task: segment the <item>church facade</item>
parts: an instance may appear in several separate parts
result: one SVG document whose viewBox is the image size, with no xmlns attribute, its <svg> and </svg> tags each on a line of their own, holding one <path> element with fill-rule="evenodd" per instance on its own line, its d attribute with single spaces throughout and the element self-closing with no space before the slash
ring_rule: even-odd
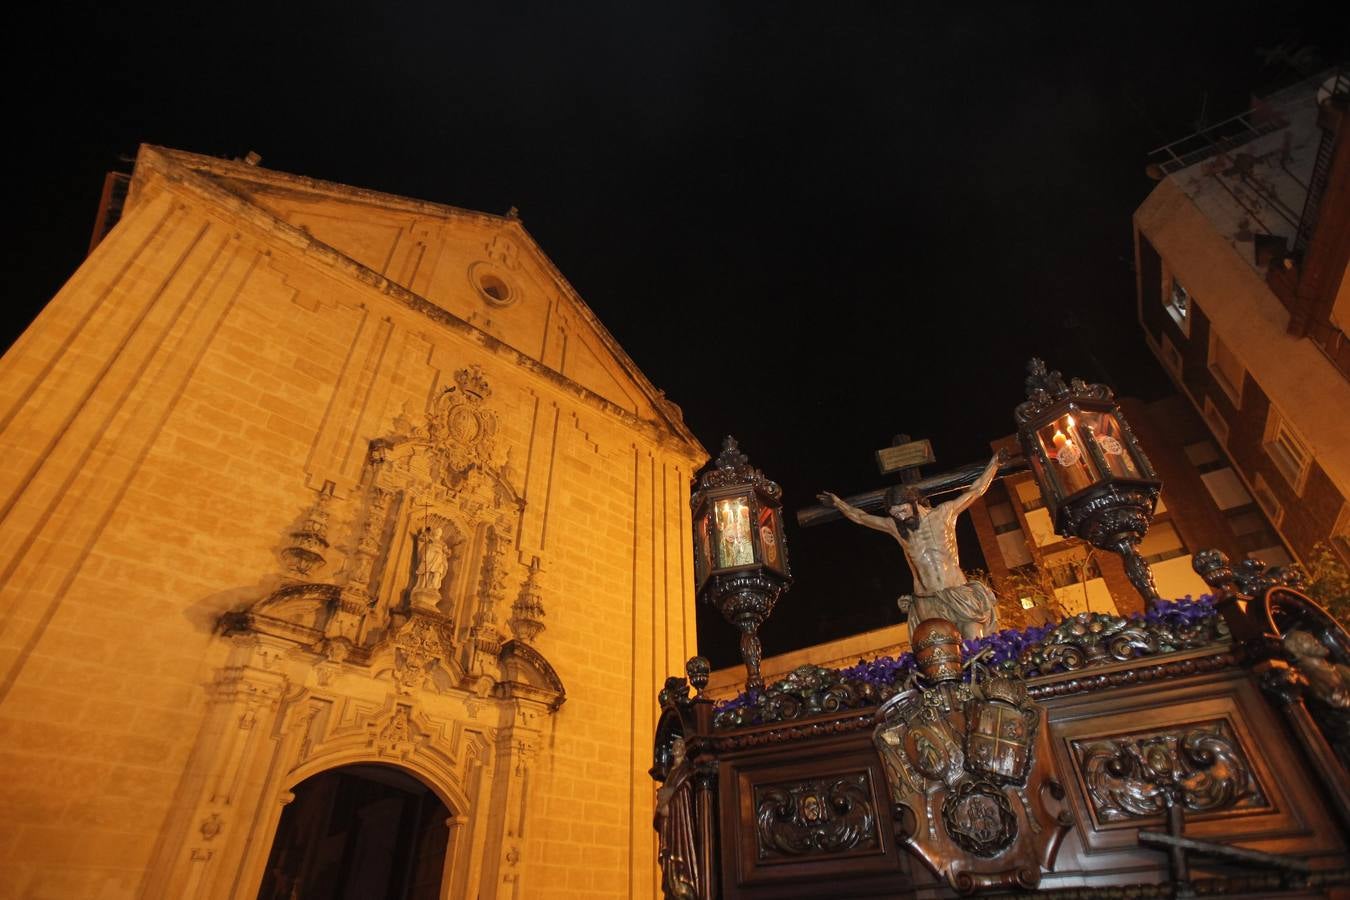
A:
<svg viewBox="0 0 1350 900">
<path fill-rule="evenodd" d="M 299 896 L 337 875 L 423 897 L 641 897 L 657 892 L 652 788 L 647 773 L 659 685 L 695 651 L 688 500 L 690 477 L 707 456 L 674 407 L 647 381 L 517 220 L 370 192 L 162 148 L 141 148 L 121 219 L 0 363 L 3 454 L 0 755 L 9 786 L 0 800 L 0 897 L 228 898 Z"/>
</svg>

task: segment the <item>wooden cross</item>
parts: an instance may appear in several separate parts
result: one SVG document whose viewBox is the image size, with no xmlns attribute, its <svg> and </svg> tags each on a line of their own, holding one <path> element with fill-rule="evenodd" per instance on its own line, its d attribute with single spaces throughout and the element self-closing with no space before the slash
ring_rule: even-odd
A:
<svg viewBox="0 0 1350 900">
<path fill-rule="evenodd" d="M 876 451 L 876 458 L 882 475 L 899 472 L 902 484 L 913 487 L 927 497 L 959 491 L 974 482 L 984 470 L 986 462 L 971 463 L 938 475 L 922 477 L 921 467 L 935 461 L 930 442 L 926 438 L 914 442 L 907 433 L 895 435 L 891 446 Z M 887 500 L 890 486 L 843 498 L 849 504 L 866 512 L 884 515 L 888 505 Z M 808 527 L 842 518 L 842 514 L 832 506 L 815 505 L 797 510 L 796 516 L 799 526 Z M 1019 456 L 1000 466 L 999 474 L 1003 475 L 1025 468 L 1025 461 Z"/>
<path fill-rule="evenodd" d="M 886 475 L 898 472 L 902 483 L 911 484 L 919 482 L 921 466 L 936 462 L 930 441 L 926 438 L 914 442 L 908 434 L 902 433 L 894 436 L 891 446 L 876 451 L 876 458 L 880 474 Z"/>
</svg>

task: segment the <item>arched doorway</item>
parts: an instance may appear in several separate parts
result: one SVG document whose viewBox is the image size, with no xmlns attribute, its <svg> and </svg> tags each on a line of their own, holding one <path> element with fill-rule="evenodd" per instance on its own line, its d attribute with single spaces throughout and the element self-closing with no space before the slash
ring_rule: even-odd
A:
<svg viewBox="0 0 1350 900">
<path fill-rule="evenodd" d="M 258 900 L 435 900 L 439 898 L 448 838 L 449 810 L 429 787 L 400 769 L 382 765 L 352 765 L 321 772 L 294 787 L 295 798 L 283 811 L 265 870 Z"/>
</svg>

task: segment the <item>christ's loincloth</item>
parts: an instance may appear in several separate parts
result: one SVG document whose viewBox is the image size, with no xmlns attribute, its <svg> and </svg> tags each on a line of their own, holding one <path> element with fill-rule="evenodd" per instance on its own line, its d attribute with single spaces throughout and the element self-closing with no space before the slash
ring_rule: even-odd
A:
<svg viewBox="0 0 1350 900">
<path fill-rule="evenodd" d="M 902 595 L 898 600 L 899 609 L 907 614 L 911 628 L 928 618 L 941 618 L 954 622 L 960 627 L 963 637 L 970 638 L 991 634 L 996 626 L 996 597 L 987 585 L 979 581 L 970 581 L 962 585 L 943 589 L 931 594 Z"/>
</svg>

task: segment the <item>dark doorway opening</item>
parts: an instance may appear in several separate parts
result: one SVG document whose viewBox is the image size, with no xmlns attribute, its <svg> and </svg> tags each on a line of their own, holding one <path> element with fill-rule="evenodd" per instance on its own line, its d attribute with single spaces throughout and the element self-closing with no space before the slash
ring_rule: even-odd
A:
<svg viewBox="0 0 1350 900">
<path fill-rule="evenodd" d="M 294 788 L 295 799 L 283 810 L 266 869 L 258 900 L 438 900 L 448 837 L 448 809 L 426 785 L 400 770 L 381 765 L 358 765 L 327 771 L 307 779 Z"/>
</svg>

